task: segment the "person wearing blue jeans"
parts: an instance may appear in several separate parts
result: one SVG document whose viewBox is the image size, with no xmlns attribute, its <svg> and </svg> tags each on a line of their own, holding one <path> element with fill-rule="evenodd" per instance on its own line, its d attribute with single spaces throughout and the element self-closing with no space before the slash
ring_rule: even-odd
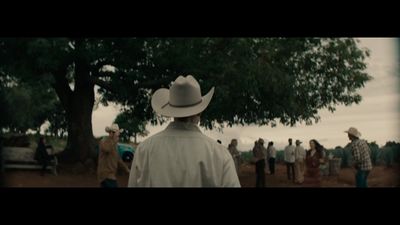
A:
<svg viewBox="0 0 400 225">
<path fill-rule="evenodd" d="M 369 171 L 365 171 L 358 169 L 356 173 L 356 187 L 365 188 L 367 187 L 367 180 L 369 173 Z"/>
<path fill-rule="evenodd" d="M 344 131 L 348 134 L 349 139 L 351 140 L 351 144 L 350 144 L 354 162 L 354 167 L 357 171 L 355 177 L 356 183 L 356 187 L 363 188 L 368 187 L 367 183 L 367 179 L 369 174 L 372 169 L 372 164 L 370 154 L 371 156 L 371 151 L 366 141 L 360 139 L 361 134 L 356 128 L 352 127 L 348 131 Z"/>
<path fill-rule="evenodd" d="M 110 179 L 106 179 L 101 182 L 101 187 L 104 188 L 117 188 L 118 186 L 117 181 L 115 180 Z"/>
</svg>

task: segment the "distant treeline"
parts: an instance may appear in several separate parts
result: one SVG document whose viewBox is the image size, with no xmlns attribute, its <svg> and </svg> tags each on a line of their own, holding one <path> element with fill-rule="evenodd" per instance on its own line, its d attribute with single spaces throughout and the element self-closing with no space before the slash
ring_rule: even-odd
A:
<svg viewBox="0 0 400 225">
<path fill-rule="evenodd" d="M 371 158 L 373 166 L 383 165 L 389 167 L 396 163 L 400 163 L 400 144 L 393 141 L 388 141 L 384 146 L 380 147 L 374 142 L 368 143 L 371 150 Z M 326 149 L 327 157 L 330 153 L 336 158 L 341 158 L 341 168 L 352 167 L 353 160 L 349 144 L 344 147 L 338 146 L 333 149 Z M 247 152 L 242 152 L 241 156 L 244 162 L 250 162 L 252 157 L 252 152 L 251 150 Z M 278 150 L 276 160 L 277 163 L 284 163 L 284 154 L 283 150 Z"/>
</svg>

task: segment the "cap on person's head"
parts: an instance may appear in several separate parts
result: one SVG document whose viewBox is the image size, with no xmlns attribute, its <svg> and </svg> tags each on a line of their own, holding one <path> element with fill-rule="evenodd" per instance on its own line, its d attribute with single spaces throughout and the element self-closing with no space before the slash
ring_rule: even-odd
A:
<svg viewBox="0 0 400 225">
<path fill-rule="evenodd" d="M 296 145 L 297 145 L 302 143 L 300 140 L 296 140 Z"/>
<path fill-rule="evenodd" d="M 124 129 L 119 129 L 119 128 L 118 124 L 113 124 L 109 127 L 108 125 L 105 129 L 105 130 L 107 133 L 114 132 L 114 133 L 118 132 L 122 132 L 123 130 Z"/>
<path fill-rule="evenodd" d="M 350 127 L 349 130 L 345 131 L 345 133 L 347 133 L 355 137 L 359 138 L 361 137 L 361 133 L 355 128 L 354 127 Z"/>
<path fill-rule="evenodd" d="M 258 141 L 260 144 L 264 144 L 264 140 L 261 138 L 260 137 Z"/>
<path fill-rule="evenodd" d="M 210 102 L 213 96 L 214 92 L 214 87 L 204 96 L 201 95 L 201 89 L 199 84 L 193 76 L 189 75 L 185 77 L 180 76 L 175 80 L 169 89 L 163 88 L 157 90 L 153 95 L 151 100 L 151 104 L 154 111 L 159 114 L 164 116 L 171 117 L 180 118 L 187 117 L 199 114 L 206 109 Z"/>
</svg>

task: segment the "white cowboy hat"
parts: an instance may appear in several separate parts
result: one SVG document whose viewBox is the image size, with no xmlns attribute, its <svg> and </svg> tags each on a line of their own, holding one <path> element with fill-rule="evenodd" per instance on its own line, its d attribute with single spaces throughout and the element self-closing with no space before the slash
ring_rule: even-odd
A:
<svg viewBox="0 0 400 225">
<path fill-rule="evenodd" d="M 361 133 L 355 128 L 354 127 L 350 127 L 349 130 L 348 130 L 344 132 L 359 138 L 360 136 L 361 138 Z"/>
<path fill-rule="evenodd" d="M 112 124 L 109 128 L 108 125 L 105 129 L 105 130 L 107 133 L 112 132 L 120 132 L 120 134 L 123 130 L 124 129 L 119 129 L 119 128 L 118 124 Z"/>
<path fill-rule="evenodd" d="M 202 112 L 206 109 L 210 102 L 214 93 L 214 87 L 204 96 L 202 98 L 200 86 L 196 79 L 192 75 L 185 76 L 187 77 L 180 76 L 174 81 L 170 89 L 162 88 L 158 90 L 153 94 L 151 102 L 152 107 L 155 112 L 161 115 L 169 117 L 174 117 L 178 118 L 192 116 Z"/>
</svg>

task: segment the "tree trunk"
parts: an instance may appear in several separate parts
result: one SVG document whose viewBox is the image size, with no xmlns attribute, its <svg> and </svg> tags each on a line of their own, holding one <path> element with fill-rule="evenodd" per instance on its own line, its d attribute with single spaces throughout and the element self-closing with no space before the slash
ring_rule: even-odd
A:
<svg viewBox="0 0 400 225">
<path fill-rule="evenodd" d="M 70 107 L 66 109 L 66 111 L 68 122 L 68 135 L 67 146 L 65 150 L 66 154 L 70 157 L 66 157 L 65 161 L 76 162 L 85 162 L 87 159 L 95 157 L 95 153 L 94 149 L 95 145 L 95 142 L 92 129 L 92 114 L 94 102 L 94 85 L 85 85 L 78 88 L 76 88 L 72 95 Z"/>
<path fill-rule="evenodd" d="M 92 114 L 94 103 L 94 85 L 90 80 L 90 76 L 87 64 L 81 59 L 77 59 L 75 62 L 75 70 L 74 79 L 75 81 L 74 90 L 72 91 L 67 80 L 64 75 L 55 77 L 56 81 L 55 87 L 56 91 L 65 110 L 68 124 L 68 133 L 67 146 L 66 148 L 60 157 L 60 161 L 71 163 L 81 162 L 83 163 L 90 158 L 97 157 L 94 150 L 95 144 L 92 128 Z"/>
<path fill-rule="evenodd" d="M 135 133 L 134 136 L 134 143 L 137 144 L 137 133 Z"/>
</svg>

